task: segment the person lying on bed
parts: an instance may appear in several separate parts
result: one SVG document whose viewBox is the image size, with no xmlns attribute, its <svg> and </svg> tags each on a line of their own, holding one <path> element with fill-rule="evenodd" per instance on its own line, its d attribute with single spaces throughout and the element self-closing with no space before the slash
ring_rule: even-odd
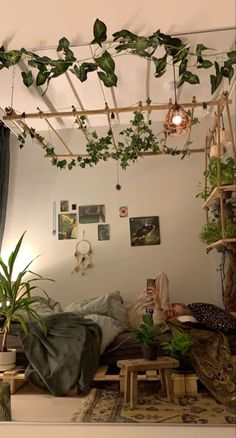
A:
<svg viewBox="0 0 236 438">
<path fill-rule="evenodd" d="M 164 272 L 159 272 L 155 278 L 155 287 L 143 292 L 134 303 L 129 306 L 128 311 L 128 316 L 131 327 L 136 327 L 141 323 L 142 317 L 147 311 L 152 311 L 154 321 L 158 324 L 165 322 L 168 323 L 171 319 L 176 318 L 180 321 L 184 322 L 201 323 L 207 328 L 214 330 L 220 330 L 226 333 L 232 333 L 236 332 L 236 318 L 227 311 L 213 304 L 205 303 L 193 303 L 188 305 L 181 303 L 169 303 L 169 280 Z M 168 326 L 163 329 L 164 330 L 168 329 Z"/>
</svg>

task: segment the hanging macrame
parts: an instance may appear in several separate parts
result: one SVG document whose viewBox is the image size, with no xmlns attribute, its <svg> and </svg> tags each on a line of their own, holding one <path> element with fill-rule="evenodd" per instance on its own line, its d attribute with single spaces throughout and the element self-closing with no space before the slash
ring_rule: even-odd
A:
<svg viewBox="0 0 236 438">
<path fill-rule="evenodd" d="M 75 259 L 75 266 L 72 273 L 76 272 L 79 273 L 80 271 L 81 275 L 84 275 L 87 269 L 92 267 L 92 248 L 90 242 L 86 239 L 84 237 L 84 231 L 83 234 L 83 238 L 79 241 L 77 243 L 75 249 L 75 255 L 74 253 Z"/>
</svg>

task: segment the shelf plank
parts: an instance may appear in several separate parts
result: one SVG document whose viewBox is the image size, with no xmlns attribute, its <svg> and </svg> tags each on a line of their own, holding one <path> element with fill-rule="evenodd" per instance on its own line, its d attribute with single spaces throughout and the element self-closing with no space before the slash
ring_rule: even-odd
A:
<svg viewBox="0 0 236 438">
<path fill-rule="evenodd" d="M 207 253 L 210 252 L 213 248 L 217 248 L 219 246 L 224 245 L 222 246 L 227 246 L 227 245 L 232 243 L 236 243 L 236 238 L 227 238 L 225 239 L 221 239 L 209 245 L 208 245 L 206 249 Z"/>
<path fill-rule="evenodd" d="M 233 185 L 228 185 L 216 187 L 214 189 L 207 199 L 203 205 L 203 207 L 204 209 L 209 207 L 215 199 L 216 199 L 220 197 L 220 193 L 225 192 L 232 191 L 230 192 L 236 191 L 236 184 L 231 184 Z"/>
</svg>

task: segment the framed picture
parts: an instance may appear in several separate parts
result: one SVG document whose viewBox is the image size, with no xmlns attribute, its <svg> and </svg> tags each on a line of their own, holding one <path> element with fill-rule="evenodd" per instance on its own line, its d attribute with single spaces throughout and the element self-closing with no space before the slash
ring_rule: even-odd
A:
<svg viewBox="0 0 236 438">
<path fill-rule="evenodd" d="M 72 239 L 76 239 L 77 237 L 77 214 L 75 213 L 65 214 L 67 213 L 59 213 L 58 216 L 58 239 L 61 240 Z"/>
<path fill-rule="evenodd" d="M 110 240 L 110 225 L 108 224 L 99 224 L 98 227 L 98 240 L 102 241 L 103 240 Z"/>
<path fill-rule="evenodd" d="M 105 222 L 105 205 L 89 205 L 85 206 L 79 206 L 79 223 L 87 224 L 90 223 L 98 223 Z"/>
<path fill-rule="evenodd" d="M 67 200 L 61 200 L 60 203 L 60 211 L 63 212 L 68 212 L 69 210 L 69 201 Z"/>
<path fill-rule="evenodd" d="M 130 218 L 130 230 L 131 246 L 157 245 L 161 244 L 160 243 L 160 238 L 159 217 L 157 216 L 151 216 L 147 217 L 138 217 Z"/>
</svg>

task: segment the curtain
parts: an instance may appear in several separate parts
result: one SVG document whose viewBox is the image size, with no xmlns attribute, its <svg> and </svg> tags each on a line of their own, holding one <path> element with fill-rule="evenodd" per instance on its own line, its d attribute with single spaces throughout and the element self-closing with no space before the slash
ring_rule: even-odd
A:
<svg viewBox="0 0 236 438">
<path fill-rule="evenodd" d="M 8 188 L 9 179 L 10 157 L 10 130 L 7 128 L 0 122 L 0 251 L 3 237 L 5 223 L 7 204 Z"/>
</svg>

